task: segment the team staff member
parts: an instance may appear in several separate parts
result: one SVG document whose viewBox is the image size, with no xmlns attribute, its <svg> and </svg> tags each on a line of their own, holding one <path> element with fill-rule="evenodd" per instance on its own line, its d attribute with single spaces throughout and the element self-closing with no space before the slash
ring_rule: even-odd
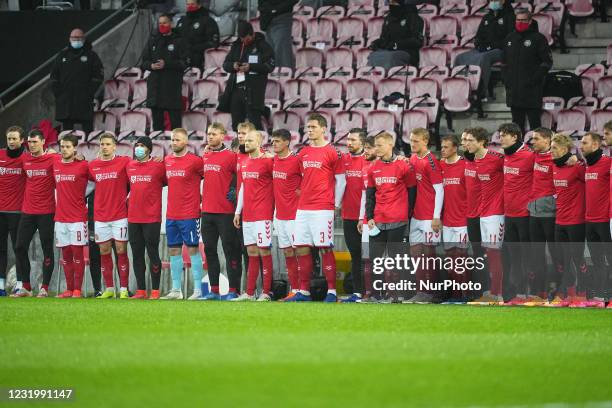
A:
<svg viewBox="0 0 612 408">
<path fill-rule="evenodd" d="M 132 254 L 133 268 L 137 283 L 137 293 L 131 298 L 142 299 L 147 299 L 145 276 L 145 247 L 150 261 L 149 269 L 152 284 L 151 299 L 159 299 L 159 289 L 161 270 L 161 260 L 159 254 L 159 244 L 161 224 L 162 190 L 166 183 L 165 166 L 163 162 L 151 160 L 151 154 L 153 147 L 150 137 L 144 136 L 138 138 L 135 144 L 134 155 L 136 159 L 128 163 L 127 174 L 130 185 L 130 196 L 128 202 L 128 233 Z"/>
<path fill-rule="evenodd" d="M 295 68 L 295 58 L 292 47 L 292 27 L 293 19 L 292 12 L 294 5 L 298 3 L 298 0 L 261 0 L 257 2 L 260 15 L 260 29 L 266 33 L 266 39 L 273 49 L 277 66 L 284 67 Z"/>
<path fill-rule="evenodd" d="M 188 66 L 204 69 L 204 54 L 207 49 L 216 48 L 219 44 L 219 30 L 216 21 L 211 17 L 208 9 L 202 6 L 200 0 L 187 0 L 186 5 L 186 15 L 179 20 L 176 27 L 177 34 L 186 40 L 186 44 L 189 48 L 189 55 Z"/>
</svg>

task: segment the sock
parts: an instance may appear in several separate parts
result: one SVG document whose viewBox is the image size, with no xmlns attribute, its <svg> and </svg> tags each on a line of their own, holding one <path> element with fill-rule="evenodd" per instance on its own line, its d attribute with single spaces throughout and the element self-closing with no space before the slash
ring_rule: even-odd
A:
<svg viewBox="0 0 612 408">
<path fill-rule="evenodd" d="M 23 282 L 22 285 L 23 289 L 27 290 L 28 291 L 32 291 L 31 283 L 29 282 Z"/>
<path fill-rule="evenodd" d="M 249 296 L 253 296 L 255 292 L 257 280 L 259 275 L 259 256 L 249 256 L 249 260 L 247 274 L 247 289 L 246 291 Z"/>
<path fill-rule="evenodd" d="M 261 257 L 262 261 L 263 286 L 263 294 L 270 294 L 272 291 L 273 266 L 272 256 L 273 255 L 266 255 Z"/>
<path fill-rule="evenodd" d="M 172 290 L 180 290 L 182 285 L 181 278 L 182 278 L 183 264 L 182 255 L 175 255 L 170 257 L 170 262 L 172 282 Z"/>
<path fill-rule="evenodd" d="M 371 270 L 371 264 L 369 260 L 370 259 L 367 259 L 363 261 L 363 269 L 364 287 L 366 295 L 370 295 L 374 292 L 372 275 Z"/>
<path fill-rule="evenodd" d="M 120 280 L 120 286 L 126 288 L 128 287 L 129 283 L 129 259 L 127 253 L 118 254 L 118 265 Z"/>
<path fill-rule="evenodd" d="M 113 280 L 113 262 L 111 254 L 101 254 L 100 257 L 101 270 L 106 288 L 108 289 L 114 287 Z"/>
<path fill-rule="evenodd" d="M 219 294 L 219 287 L 218 285 L 216 286 L 211 286 L 211 291 L 212 293 Z"/>
<path fill-rule="evenodd" d="M 43 289 L 48 292 L 49 286 L 48 284 L 42 284 L 41 287 L 41 289 Z"/>
<path fill-rule="evenodd" d="M 309 293 L 310 289 L 310 285 L 313 271 L 312 255 L 309 253 L 305 255 L 297 256 L 298 272 L 300 287 L 301 291 Z"/>
<path fill-rule="evenodd" d="M 292 291 L 299 289 L 299 281 L 298 270 L 297 259 L 294 254 L 291 256 L 286 256 L 285 260 L 286 260 L 287 271 L 288 275 L 289 283 L 291 287 Z"/>
<path fill-rule="evenodd" d="M 126 291 L 128 290 L 127 286 L 121 286 L 120 289 L 121 292 Z"/>
<path fill-rule="evenodd" d="M 490 277 L 490 290 L 491 295 L 496 296 L 502 296 L 503 269 L 500 249 L 486 248 Z"/>
<path fill-rule="evenodd" d="M 60 261 L 64 270 L 65 277 L 66 283 L 66 288 L 69 292 L 74 290 L 74 271 L 73 252 L 71 246 L 61 247 L 62 257 Z"/>
<path fill-rule="evenodd" d="M 336 284 L 336 264 L 334 255 L 333 250 L 325 253 L 321 253 L 322 266 L 327 283 L 328 287 L 328 293 L 332 293 L 335 294 Z"/>
<path fill-rule="evenodd" d="M 199 291 L 201 295 L 201 284 L 203 275 L 203 271 L 202 260 L 201 255 L 198 253 L 194 255 L 190 255 L 191 264 L 193 281 L 194 286 L 195 290 Z"/>
<path fill-rule="evenodd" d="M 24 286 L 23 287 L 23 282 L 21 281 L 16 281 L 15 289 L 18 290 L 23 288 Z"/>
<path fill-rule="evenodd" d="M 4 290 L 5 288 L 5 278 L 0 278 L 0 290 Z"/>
<path fill-rule="evenodd" d="M 73 257 L 74 265 L 74 290 L 81 290 L 83 281 L 85 265 L 83 258 L 83 246 L 72 246 Z"/>
</svg>

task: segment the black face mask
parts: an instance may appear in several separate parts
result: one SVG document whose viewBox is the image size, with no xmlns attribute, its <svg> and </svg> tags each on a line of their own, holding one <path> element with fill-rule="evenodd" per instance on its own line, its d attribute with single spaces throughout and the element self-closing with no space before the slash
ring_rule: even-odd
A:
<svg viewBox="0 0 612 408">
<path fill-rule="evenodd" d="M 25 148 L 22 144 L 18 149 L 11 149 L 7 148 L 7 155 L 11 158 L 18 158 L 25 150 Z"/>
<path fill-rule="evenodd" d="M 522 145 L 522 142 L 517 141 L 515 144 L 507 148 L 505 148 L 503 149 L 505 154 L 507 155 L 511 155 L 515 153 Z"/>
<path fill-rule="evenodd" d="M 467 151 L 465 152 L 464 153 L 464 158 L 471 162 L 473 162 L 475 159 L 475 154 Z"/>
<path fill-rule="evenodd" d="M 557 166 L 559 167 L 564 166 L 569 159 L 572 155 L 571 152 L 567 152 L 566 154 L 559 158 L 555 159 L 553 159 L 553 163 Z"/>
<path fill-rule="evenodd" d="M 597 149 L 597 150 L 587 155 L 583 155 L 587 163 L 587 165 L 591 166 L 595 164 L 599 161 L 603 154 L 603 153 L 602 149 Z"/>
</svg>

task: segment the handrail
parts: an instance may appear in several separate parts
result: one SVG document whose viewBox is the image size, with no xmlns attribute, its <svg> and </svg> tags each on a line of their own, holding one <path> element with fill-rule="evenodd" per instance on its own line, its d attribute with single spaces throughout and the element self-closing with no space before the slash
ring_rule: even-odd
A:
<svg viewBox="0 0 612 408">
<path fill-rule="evenodd" d="M 59 51 L 47 60 L 40 66 L 12 85 L 0 94 L 0 113 L 5 109 L 5 104 L 3 103 L 3 99 L 20 86 L 45 69 L 56 59 L 59 54 L 67 48 L 66 46 Z M 130 1 L 117 10 L 95 26 L 85 34 L 90 35 L 119 14 L 137 3 L 137 0 L 130 0 Z"/>
</svg>

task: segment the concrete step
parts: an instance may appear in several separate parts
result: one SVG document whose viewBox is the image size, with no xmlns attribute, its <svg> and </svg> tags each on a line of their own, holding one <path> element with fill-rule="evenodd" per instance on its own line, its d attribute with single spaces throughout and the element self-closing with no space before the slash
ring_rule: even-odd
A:
<svg viewBox="0 0 612 408">
<path fill-rule="evenodd" d="M 511 122 L 512 117 L 508 108 L 506 113 L 488 114 L 488 118 L 478 119 L 476 114 L 469 115 L 465 114 L 453 114 L 453 128 L 455 134 L 460 134 L 464 129 L 472 127 L 482 127 L 486 129 L 490 132 L 494 132 L 498 129 L 499 125 L 505 122 Z M 440 122 L 440 132 L 442 135 L 452 133 L 446 126 L 446 119 L 443 115 Z"/>
<path fill-rule="evenodd" d="M 596 48 L 598 52 L 600 51 L 598 48 L 605 52 L 607 46 L 612 43 L 611 37 L 584 37 L 580 36 L 576 38 L 570 35 L 571 36 L 566 37 L 566 42 L 569 48 L 575 48 Z"/>
<path fill-rule="evenodd" d="M 577 21 L 576 28 L 576 34 L 581 38 L 593 37 L 606 38 L 612 38 L 612 23 L 601 23 L 600 21 L 596 21 L 592 19 Z M 566 38 L 570 38 L 569 24 L 567 24 Z"/>
<path fill-rule="evenodd" d="M 574 71 L 577 65 L 583 64 L 598 63 L 602 61 L 605 61 L 607 56 L 605 50 L 601 50 L 600 52 L 596 52 L 592 49 L 583 48 L 571 49 L 569 54 L 562 54 L 557 51 L 553 51 L 553 70 L 567 70 Z M 598 51 L 601 49 L 594 49 Z"/>
</svg>

